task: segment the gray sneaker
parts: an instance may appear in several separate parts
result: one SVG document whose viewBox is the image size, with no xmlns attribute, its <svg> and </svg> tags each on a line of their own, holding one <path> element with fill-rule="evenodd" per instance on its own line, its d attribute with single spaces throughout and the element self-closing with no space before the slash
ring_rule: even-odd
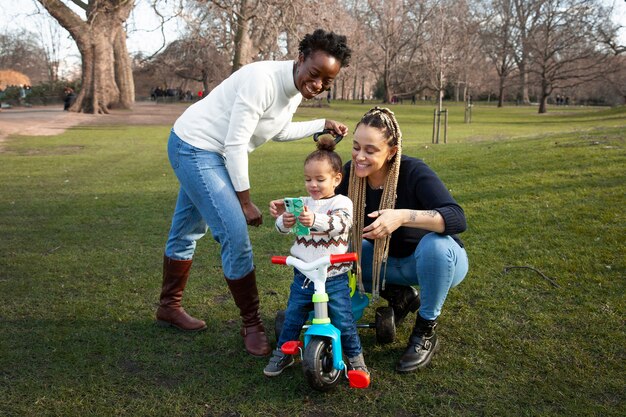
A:
<svg viewBox="0 0 626 417">
<path fill-rule="evenodd" d="M 285 354 L 279 349 L 275 349 L 270 359 L 268 365 L 264 369 L 264 375 L 271 377 L 280 375 L 284 369 L 294 364 L 294 360 L 293 355 L 289 355 Z"/>
<path fill-rule="evenodd" d="M 348 358 L 348 370 L 355 370 L 362 371 L 368 374 L 369 376 L 369 371 L 366 366 L 364 360 L 363 354 L 362 353 L 352 358 Z"/>
</svg>

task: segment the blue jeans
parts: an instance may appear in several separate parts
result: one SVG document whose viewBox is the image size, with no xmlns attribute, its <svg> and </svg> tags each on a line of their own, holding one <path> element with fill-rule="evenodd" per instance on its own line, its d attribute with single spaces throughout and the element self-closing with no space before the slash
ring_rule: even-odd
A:
<svg viewBox="0 0 626 417">
<path fill-rule="evenodd" d="M 362 353 L 361 345 L 352 311 L 347 274 L 341 274 L 332 277 L 326 281 L 326 291 L 329 297 L 328 308 L 331 323 L 341 331 L 341 341 L 343 350 L 349 359 Z M 314 286 L 312 282 L 305 288 L 301 288 L 306 278 L 301 272 L 294 268 L 294 279 L 291 286 L 284 322 L 277 344 L 279 349 L 286 341 L 299 340 L 302 327 L 308 319 L 309 314 L 313 309 L 312 297 L 314 293 Z"/>
<path fill-rule="evenodd" d="M 423 318 L 429 320 L 435 320 L 439 315 L 450 289 L 460 283 L 465 277 L 468 271 L 468 259 L 466 251 L 451 237 L 434 233 L 429 233 L 422 238 L 413 254 L 404 258 L 397 258 L 389 257 L 386 264 L 381 265 L 381 277 L 386 276 L 386 283 L 408 286 L 420 285 L 420 303 L 419 315 Z M 363 239 L 361 262 L 364 286 L 367 292 L 371 292 L 372 280 L 373 244 Z"/>
<path fill-rule="evenodd" d="M 228 279 L 241 279 L 254 269 L 252 248 L 248 233 L 247 223 L 237 196 L 225 166 L 225 161 L 222 155 L 197 148 L 181 140 L 172 130 L 168 143 L 168 155 L 170 163 L 180 183 L 180 188 L 164 255 L 176 260 L 192 260 L 196 246 L 196 241 L 201 238 L 210 230 L 214 239 L 221 245 L 221 257 L 224 276 Z"/>
</svg>

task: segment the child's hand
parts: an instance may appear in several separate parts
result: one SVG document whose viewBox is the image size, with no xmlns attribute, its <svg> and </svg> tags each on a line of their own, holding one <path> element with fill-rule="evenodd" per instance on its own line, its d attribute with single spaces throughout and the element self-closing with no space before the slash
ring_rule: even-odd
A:
<svg viewBox="0 0 626 417">
<path fill-rule="evenodd" d="M 308 227 L 312 227 L 314 223 L 315 219 L 315 213 L 309 210 L 307 206 L 305 205 L 298 219 L 302 225 Z"/>
<path fill-rule="evenodd" d="M 283 225 L 285 228 L 289 228 L 293 227 L 296 223 L 296 218 L 294 214 L 289 212 L 283 212 L 282 217 L 283 215 Z M 284 208 L 284 202 L 283 204 L 283 210 Z"/>
<path fill-rule="evenodd" d="M 275 219 L 277 218 L 286 211 L 285 204 L 283 199 L 278 199 L 280 200 L 276 200 L 270 201 L 269 205 L 270 213 Z"/>
</svg>

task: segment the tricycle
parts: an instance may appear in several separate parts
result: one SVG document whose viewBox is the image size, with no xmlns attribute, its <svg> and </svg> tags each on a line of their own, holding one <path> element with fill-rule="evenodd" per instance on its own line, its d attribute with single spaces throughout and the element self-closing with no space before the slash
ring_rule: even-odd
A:
<svg viewBox="0 0 626 417">
<path fill-rule="evenodd" d="M 280 348 L 283 353 L 291 355 L 300 354 L 305 377 L 310 386 L 319 391 L 327 391 L 335 387 L 344 372 L 352 388 L 365 388 L 369 386 L 370 380 L 368 373 L 356 370 L 348 370 L 343 360 L 340 332 L 330 321 L 328 313 L 328 296 L 325 289 L 328 265 L 339 263 L 352 262 L 357 260 L 356 252 L 337 255 L 327 255 L 308 263 L 292 256 L 272 256 L 272 263 L 289 265 L 298 269 L 310 281 L 314 284 L 313 304 L 314 308 L 309 318 L 310 324 L 305 324 L 304 342 L 297 340 L 285 342 Z M 395 325 L 392 307 L 379 307 L 376 312 L 376 323 L 368 324 L 356 324 L 360 328 L 376 328 L 377 340 L 381 343 L 391 343 L 395 337 Z M 361 318 L 364 310 L 369 304 L 369 298 L 355 290 L 356 284 L 352 283 L 352 308 L 355 322 Z M 276 341 L 278 340 L 284 319 L 284 311 L 278 311 L 275 322 Z"/>
</svg>

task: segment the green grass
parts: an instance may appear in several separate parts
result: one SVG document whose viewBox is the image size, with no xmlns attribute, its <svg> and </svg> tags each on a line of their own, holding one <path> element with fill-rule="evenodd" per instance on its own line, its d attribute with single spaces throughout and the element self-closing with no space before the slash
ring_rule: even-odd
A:
<svg viewBox="0 0 626 417">
<path fill-rule="evenodd" d="M 153 319 L 160 288 L 162 252 L 178 187 L 166 158 L 165 148 L 169 127 L 77 127 L 55 137 L 10 137 L 0 155 L 0 416 L 350 416 L 373 415 L 406 416 L 625 416 L 625 356 L 626 188 L 626 110 L 570 108 L 540 116 L 533 107 L 474 107 L 472 125 L 463 124 L 463 107 L 450 107 L 449 144 L 431 145 L 432 106 L 393 106 L 405 135 L 404 152 L 424 159 L 440 175 L 467 213 L 469 228 L 463 237 L 470 257 L 470 271 L 464 282 L 450 293 L 438 326 L 442 347 L 430 367 L 414 374 L 398 375 L 393 370 L 410 331 L 410 320 L 398 328 L 397 342 L 379 347 L 371 330 L 360 331 L 373 382 L 369 390 L 350 390 L 346 383 L 327 395 L 310 391 L 298 365 L 273 380 L 262 375 L 266 360 L 252 358 L 243 352 L 237 312 L 222 278 L 217 245 L 208 237 L 200 240 L 184 304 L 190 313 L 207 320 L 208 332 L 190 335 L 158 328 Z M 269 264 L 269 255 L 287 254 L 292 239 L 275 234 L 266 205 L 270 199 L 304 194 L 300 170 L 304 156 L 314 148 L 310 140 L 287 144 L 270 143 L 250 155 L 253 199 L 264 212 L 265 225 L 251 230 L 262 300 L 262 313 L 273 341 L 273 319 L 276 309 L 284 308 L 291 278 L 289 269 Z M 329 117 L 354 125 L 369 106 L 335 102 L 329 109 L 301 108 L 298 118 Z M 555 286 L 530 269 L 503 270 L 508 266 L 531 266 L 559 284 Z M 344 159 L 349 157 L 349 137 L 338 146 Z"/>
</svg>

